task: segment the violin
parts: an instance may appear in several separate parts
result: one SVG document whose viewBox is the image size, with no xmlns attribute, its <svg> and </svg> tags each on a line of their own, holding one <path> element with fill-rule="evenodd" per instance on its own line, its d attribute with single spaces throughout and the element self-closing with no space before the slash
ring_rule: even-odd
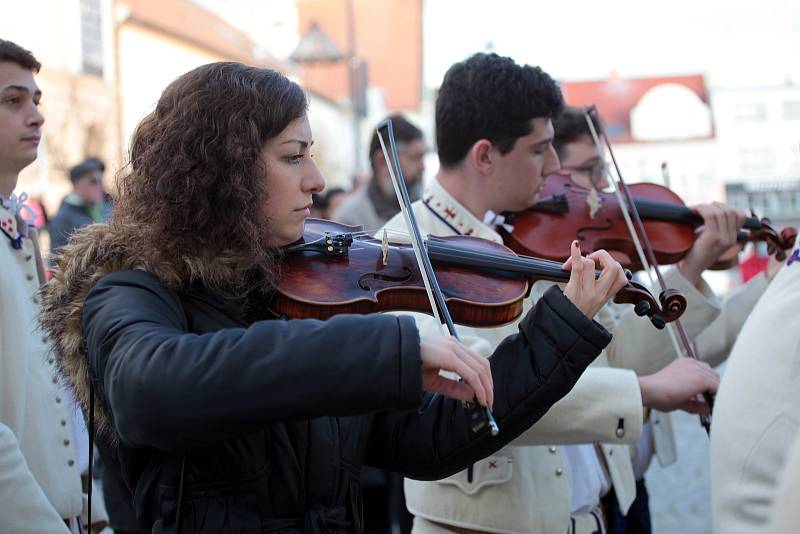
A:
<svg viewBox="0 0 800 534">
<path fill-rule="evenodd" d="M 431 314 L 432 310 L 411 245 L 389 243 L 364 234 L 359 227 L 311 218 L 306 220 L 304 234 L 300 241 L 286 248 L 272 311 L 288 317 L 325 319 L 340 313 L 372 313 L 384 311 L 413 311 Z M 489 327 L 508 323 L 521 316 L 524 300 L 536 280 L 547 280 L 567 283 L 571 272 L 561 268 L 561 262 L 517 255 L 501 244 L 475 237 L 461 236 L 438 237 L 428 236 L 425 245 L 454 322 L 472 327 Z M 648 316 L 655 327 L 662 328 L 682 315 L 686 308 L 686 299 L 679 291 L 669 290 L 661 294 L 658 300 L 642 285 L 630 280 L 631 274 L 627 272 L 629 283 L 615 295 L 615 302 L 632 304 L 638 316 Z"/>
<path fill-rule="evenodd" d="M 569 257 L 569 241 L 578 238 L 582 250 L 590 252 L 604 248 L 627 269 L 640 270 L 642 266 L 615 194 L 599 191 L 595 194 L 571 181 L 568 175 L 557 174 L 548 177 L 541 191 L 541 201 L 527 210 L 509 215 L 505 218 L 513 227 L 512 231 L 499 229 L 505 244 L 515 252 L 555 260 L 562 260 Z M 679 261 L 689 252 L 697 236 L 696 228 L 703 224 L 703 219 L 687 207 L 679 196 L 666 187 L 652 183 L 636 183 L 628 186 L 656 258 L 659 264 L 673 264 Z M 771 255 L 782 261 L 786 256 L 785 251 L 793 247 L 797 233 L 795 228 L 785 228 L 779 233 L 772 228 L 768 219 L 748 217 L 739 233 L 738 242 L 766 241 Z M 735 260 L 740 247 L 734 247 L 715 267 L 728 269 Z"/>
</svg>

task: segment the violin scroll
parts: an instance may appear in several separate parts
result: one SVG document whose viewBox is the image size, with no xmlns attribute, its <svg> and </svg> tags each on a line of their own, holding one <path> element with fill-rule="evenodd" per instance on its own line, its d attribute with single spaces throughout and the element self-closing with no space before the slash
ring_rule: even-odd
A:
<svg viewBox="0 0 800 534">
<path fill-rule="evenodd" d="M 614 302 L 634 305 L 634 310 L 637 315 L 649 317 L 653 326 L 659 329 L 663 329 L 667 322 L 672 322 L 676 320 L 685 312 L 687 305 L 685 296 L 677 290 L 669 289 L 661 293 L 657 301 L 644 285 L 634 281 L 630 281 L 615 295 Z"/>
<path fill-rule="evenodd" d="M 778 261 L 784 261 L 786 258 L 786 251 L 791 249 L 794 245 L 797 235 L 797 229 L 790 227 L 783 228 L 779 234 L 771 225 L 771 221 L 767 218 L 760 219 L 761 229 L 752 231 L 757 240 L 764 240 L 767 244 L 767 249 L 770 256 L 774 255 Z"/>
</svg>

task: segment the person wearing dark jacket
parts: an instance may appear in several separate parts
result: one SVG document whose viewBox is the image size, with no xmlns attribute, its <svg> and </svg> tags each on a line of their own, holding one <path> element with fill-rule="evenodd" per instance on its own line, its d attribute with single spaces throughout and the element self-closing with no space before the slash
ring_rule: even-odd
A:
<svg viewBox="0 0 800 534">
<path fill-rule="evenodd" d="M 48 225 L 51 242 L 51 250 L 56 251 L 65 245 L 73 232 L 82 226 L 105 221 L 108 214 L 108 205 L 104 195 L 102 181 L 105 165 L 101 160 L 94 158 L 89 158 L 71 168 L 69 176 L 73 189 L 63 200 L 57 214 Z"/>
<path fill-rule="evenodd" d="M 363 533 L 359 473 L 364 464 L 420 479 L 437 479 L 458 471 L 497 450 L 527 429 L 572 388 L 583 370 L 610 341 L 610 333 L 590 318 L 626 281 L 618 263 L 606 264 L 597 280 L 592 259 L 573 256 L 571 278 L 564 291 L 554 287 L 520 323 L 519 333 L 508 337 L 487 361 L 448 337 L 420 337 L 412 317 L 389 315 L 340 315 L 326 321 L 282 319 L 270 313 L 283 247 L 301 238 L 312 194 L 324 188 L 322 177 L 309 154 L 312 138 L 303 90 L 278 72 L 230 62 L 201 66 L 172 82 L 132 137 L 129 174 L 119 179 L 119 195 L 110 224 L 89 225 L 65 248 L 43 296 L 42 324 L 53 339 L 60 370 L 88 413 L 93 391 L 95 427 L 118 448 L 119 467 L 140 524 L 150 532 Z M 482 406 L 491 407 L 501 430 L 498 437 L 472 425 L 472 416 Z M 465 382 L 447 379 L 439 371 L 457 372 Z"/>
</svg>

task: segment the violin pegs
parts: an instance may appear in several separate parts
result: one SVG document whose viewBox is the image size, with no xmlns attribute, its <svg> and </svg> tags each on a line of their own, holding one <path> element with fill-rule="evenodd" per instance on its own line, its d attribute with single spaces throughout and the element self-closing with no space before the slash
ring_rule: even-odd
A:
<svg viewBox="0 0 800 534">
<path fill-rule="evenodd" d="M 635 313 L 639 316 L 642 317 L 648 314 L 651 309 L 650 303 L 646 300 L 642 300 L 637 302 L 634 308 Z"/>
<path fill-rule="evenodd" d="M 651 322 L 655 328 L 659 329 L 660 330 L 665 328 L 666 323 L 663 317 L 659 314 L 654 314 L 651 318 Z"/>
</svg>

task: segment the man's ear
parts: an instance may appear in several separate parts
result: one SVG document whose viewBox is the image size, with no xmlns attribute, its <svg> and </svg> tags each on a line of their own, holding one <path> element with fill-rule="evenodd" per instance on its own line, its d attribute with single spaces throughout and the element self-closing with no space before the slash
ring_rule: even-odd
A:
<svg viewBox="0 0 800 534">
<path fill-rule="evenodd" d="M 474 143 L 467 154 L 467 158 L 470 164 L 482 174 L 489 174 L 493 171 L 495 153 L 493 144 L 488 139 L 480 139 Z"/>
<path fill-rule="evenodd" d="M 372 154 L 371 159 L 372 167 L 376 173 L 388 174 L 388 168 L 387 163 L 383 154 L 382 150 L 378 150 Z"/>
</svg>

